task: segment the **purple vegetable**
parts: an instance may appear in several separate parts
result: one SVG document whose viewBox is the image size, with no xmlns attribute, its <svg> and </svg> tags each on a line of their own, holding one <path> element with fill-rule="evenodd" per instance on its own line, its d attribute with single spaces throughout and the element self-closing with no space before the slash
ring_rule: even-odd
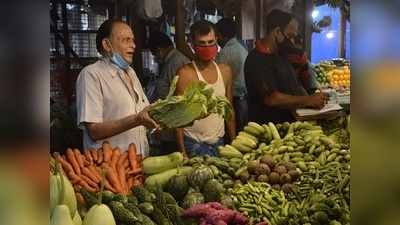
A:
<svg viewBox="0 0 400 225">
<path fill-rule="evenodd" d="M 205 220 L 207 219 L 201 218 L 200 221 L 200 225 L 214 225 L 209 223 Z"/>
<path fill-rule="evenodd" d="M 214 225 L 227 225 L 227 223 L 226 222 L 222 220 L 219 220 L 215 222 Z"/>
<path fill-rule="evenodd" d="M 184 211 L 183 216 L 190 217 L 195 217 L 200 218 L 200 225 L 225 225 L 229 224 L 242 225 L 248 225 L 248 220 L 245 216 L 238 212 L 224 207 L 218 202 L 211 202 L 204 204 L 197 204 L 190 208 Z"/>
<path fill-rule="evenodd" d="M 183 216 L 190 217 L 202 217 L 206 216 L 209 212 L 215 210 L 210 205 L 204 204 L 197 204 L 191 207 L 192 208 L 187 209 L 183 212 Z"/>
<path fill-rule="evenodd" d="M 218 202 L 210 202 L 205 204 L 208 205 L 212 208 L 219 210 L 224 210 L 226 209 L 223 205 Z"/>
</svg>

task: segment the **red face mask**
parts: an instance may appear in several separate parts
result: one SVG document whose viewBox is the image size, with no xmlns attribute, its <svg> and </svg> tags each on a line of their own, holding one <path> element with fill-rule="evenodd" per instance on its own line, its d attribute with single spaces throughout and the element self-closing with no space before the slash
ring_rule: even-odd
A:
<svg viewBox="0 0 400 225">
<path fill-rule="evenodd" d="M 208 61 L 213 60 L 216 58 L 217 52 L 217 45 L 214 45 L 210 46 L 194 46 L 194 49 L 195 53 L 199 58 L 200 59 L 204 61 Z"/>
</svg>

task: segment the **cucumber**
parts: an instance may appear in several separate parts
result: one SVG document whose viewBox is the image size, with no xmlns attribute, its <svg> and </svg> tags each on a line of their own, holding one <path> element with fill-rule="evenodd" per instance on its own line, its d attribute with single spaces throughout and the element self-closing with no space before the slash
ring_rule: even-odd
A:
<svg viewBox="0 0 400 225">
<path fill-rule="evenodd" d="M 164 187 L 171 177 L 179 173 L 180 174 L 185 175 L 189 174 L 192 170 L 192 167 L 183 166 L 185 167 L 181 167 L 173 169 L 168 170 L 161 173 L 155 174 L 150 176 L 146 178 L 145 182 L 145 186 L 150 188 L 152 190 L 157 187 L 157 183 Z"/>
<path fill-rule="evenodd" d="M 183 157 L 182 153 L 178 152 L 175 152 L 168 155 L 162 156 L 147 157 L 142 161 L 144 174 L 149 175 L 150 175 L 166 171 L 167 170 L 175 168 L 181 163 L 183 162 Z"/>
</svg>

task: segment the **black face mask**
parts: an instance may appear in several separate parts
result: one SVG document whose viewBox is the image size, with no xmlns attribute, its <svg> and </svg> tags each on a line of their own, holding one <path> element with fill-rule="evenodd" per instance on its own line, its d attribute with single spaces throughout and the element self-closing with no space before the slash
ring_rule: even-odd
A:
<svg viewBox="0 0 400 225">
<path fill-rule="evenodd" d="M 284 40 L 281 42 L 279 43 L 278 41 L 278 46 L 279 50 L 287 48 L 293 47 L 293 45 L 289 38 L 282 32 L 281 32 L 284 37 Z"/>
</svg>

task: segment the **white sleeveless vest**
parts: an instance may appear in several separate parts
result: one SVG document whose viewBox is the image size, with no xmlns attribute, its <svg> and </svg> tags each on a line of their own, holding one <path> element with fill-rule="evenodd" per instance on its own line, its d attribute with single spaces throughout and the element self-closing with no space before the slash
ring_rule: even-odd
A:
<svg viewBox="0 0 400 225">
<path fill-rule="evenodd" d="M 193 126 L 184 128 L 184 134 L 189 137 L 199 142 L 204 142 L 209 144 L 213 144 L 217 142 L 219 138 L 223 137 L 225 133 L 225 126 L 223 117 L 217 114 L 211 114 L 207 117 L 194 122 Z M 215 96 L 225 96 L 225 86 L 223 78 L 219 68 L 217 64 L 213 62 L 217 70 L 218 77 L 216 82 L 212 84 L 209 83 L 204 79 L 194 61 L 192 63 L 196 71 L 199 80 L 207 83 L 207 86 L 213 89 Z"/>
</svg>

